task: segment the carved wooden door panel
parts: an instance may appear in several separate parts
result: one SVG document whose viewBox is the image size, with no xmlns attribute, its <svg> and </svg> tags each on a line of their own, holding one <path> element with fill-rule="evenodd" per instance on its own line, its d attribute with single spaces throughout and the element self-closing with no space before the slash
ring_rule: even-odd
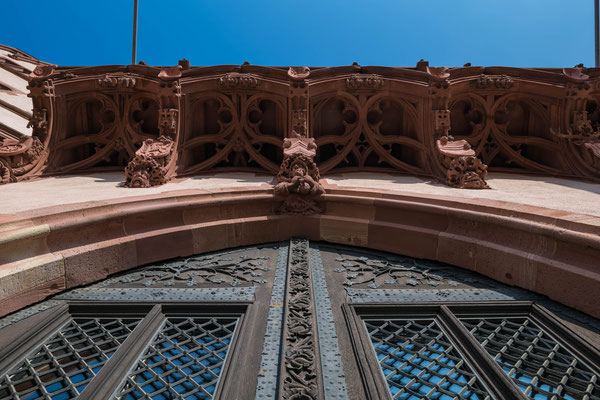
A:
<svg viewBox="0 0 600 400">
<path fill-rule="evenodd" d="M 600 322 L 523 290 L 508 287 L 474 273 L 440 263 L 360 249 L 293 239 L 287 242 L 236 249 L 172 260 L 138 268 L 91 286 L 66 292 L 0 320 L 0 399 L 286 399 L 293 400 L 326 399 L 600 399 Z"/>
</svg>

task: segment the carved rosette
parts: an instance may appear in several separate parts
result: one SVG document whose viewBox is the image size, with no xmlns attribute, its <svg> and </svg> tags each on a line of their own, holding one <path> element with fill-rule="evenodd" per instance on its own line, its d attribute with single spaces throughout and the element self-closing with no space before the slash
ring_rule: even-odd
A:
<svg viewBox="0 0 600 400">
<path fill-rule="evenodd" d="M 323 186 L 319 183 L 319 171 L 314 161 L 314 157 L 316 154 L 316 145 L 313 138 L 288 138 L 284 140 L 284 159 L 281 165 L 277 178 L 278 182 L 274 189 L 274 195 L 285 200 L 279 210 L 280 213 L 298 214 L 305 215 L 323 212 L 322 207 L 315 201 L 318 197 L 325 193 Z"/>
<path fill-rule="evenodd" d="M 142 188 L 161 185 L 167 182 L 167 165 L 173 152 L 174 146 L 174 141 L 170 138 L 165 136 L 161 136 L 157 139 L 148 139 L 144 141 L 142 146 L 136 153 L 135 158 L 125 167 L 126 178 L 125 187 L 133 187 Z"/>
<path fill-rule="evenodd" d="M 309 253 L 308 241 L 304 239 L 292 239 L 290 250 L 290 259 L 288 287 L 284 336 L 284 361 L 281 373 L 282 385 L 282 398 L 288 400 L 310 400 L 319 398 L 316 365 L 317 360 L 315 348 L 315 333 L 312 295 L 310 285 L 311 278 L 310 274 Z"/>
<path fill-rule="evenodd" d="M 455 140 L 450 136 L 445 136 L 436 141 L 437 148 L 441 156 L 441 160 L 443 167 L 447 170 L 445 183 L 449 186 L 464 189 L 490 189 L 485 180 L 487 173 L 487 166 L 480 161 L 475 155 L 474 151 L 466 140 Z"/>
</svg>

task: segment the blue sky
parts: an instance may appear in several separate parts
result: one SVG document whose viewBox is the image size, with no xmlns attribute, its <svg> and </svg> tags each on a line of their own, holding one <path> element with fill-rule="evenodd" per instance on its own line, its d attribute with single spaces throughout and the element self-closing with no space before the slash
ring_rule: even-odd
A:
<svg viewBox="0 0 600 400">
<path fill-rule="evenodd" d="M 247 60 L 253 64 L 326 66 L 347 65 L 355 61 L 362 65 L 414 66 L 421 57 L 436 66 L 461 66 L 467 62 L 483 66 L 502 65 L 524 67 L 563 67 L 583 63 L 590 68 L 594 62 L 594 37 L 593 0 L 353 0 L 255 0 L 241 1 L 197 0 L 139 0 L 138 59 L 153 65 L 175 65 L 180 58 L 188 58 L 193 65 L 239 64 Z M 19 48 L 43 60 L 62 65 L 129 64 L 131 59 L 133 0 L 28 0 L 2 0 L 0 8 L 4 16 L 0 29 L 0 43 Z"/>
</svg>

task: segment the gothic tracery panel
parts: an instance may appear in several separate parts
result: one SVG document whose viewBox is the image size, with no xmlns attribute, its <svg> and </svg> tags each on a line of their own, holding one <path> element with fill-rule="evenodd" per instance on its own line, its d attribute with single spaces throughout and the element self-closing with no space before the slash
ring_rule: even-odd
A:
<svg viewBox="0 0 600 400">
<path fill-rule="evenodd" d="M 400 96 L 391 96 L 387 94 L 376 94 L 372 95 L 362 94 L 339 93 L 333 97 L 325 95 L 319 99 L 315 99 L 312 108 L 312 119 L 313 133 L 318 147 L 316 160 L 322 173 L 339 169 L 370 170 L 385 169 L 420 174 L 428 170 L 426 156 L 426 147 L 417 127 L 418 116 L 417 107 L 414 103 L 406 101 Z"/>
</svg>

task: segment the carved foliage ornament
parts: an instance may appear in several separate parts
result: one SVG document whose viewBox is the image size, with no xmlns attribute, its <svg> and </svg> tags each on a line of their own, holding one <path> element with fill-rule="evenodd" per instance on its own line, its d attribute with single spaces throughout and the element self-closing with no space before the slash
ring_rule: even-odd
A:
<svg viewBox="0 0 600 400">
<path fill-rule="evenodd" d="M 217 82 L 220 87 L 226 89 L 249 89 L 256 88 L 259 84 L 259 80 L 255 76 L 248 74 L 230 73 L 225 75 L 218 78 Z"/>
<path fill-rule="evenodd" d="M 137 85 L 137 81 L 135 77 L 123 74 L 105 74 L 103 78 L 99 78 L 98 81 L 99 86 L 106 88 L 115 88 L 119 87 L 124 88 L 133 88 Z"/>
<path fill-rule="evenodd" d="M 125 187 L 149 187 L 163 184 L 167 182 L 167 166 L 174 148 L 174 141 L 170 138 L 165 136 L 161 136 L 157 139 L 148 139 L 144 141 L 142 146 L 136 153 L 135 157 L 125 168 L 126 178 Z"/>
<path fill-rule="evenodd" d="M 350 89 L 355 89 L 353 90 L 362 89 L 378 89 L 382 88 L 384 84 L 384 80 L 378 75 L 373 74 L 369 75 L 353 74 L 352 76 L 346 79 L 346 86 Z"/>
<path fill-rule="evenodd" d="M 442 164 L 447 170 L 445 183 L 449 186 L 458 188 L 471 189 L 488 189 L 489 187 L 485 181 L 487 173 L 487 166 L 480 161 L 475 155 L 474 151 L 466 140 L 455 140 L 450 136 L 445 136 L 436 141 L 437 148 L 442 158 Z"/>
<path fill-rule="evenodd" d="M 446 184 L 453 187 L 468 189 L 490 189 L 485 180 L 487 173 L 487 166 L 480 161 L 476 156 L 462 156 L 452 159 L 448 168 Z"/>
<path fill-rule="evenodd" d="M 317 167 L 313 160 L 316 153 L 316 145 L 313 138 L 289 138 L 284 140 L 284 159 L 281 165 L 277 178 L 278 182 L 274 189 L 274 194 L 279 197 L 283 198 L 284 202 L 279 211 L 283 213 L 300 214 L 309 214 L 322 212 L 321 207 L 316 203 L 315 199 L 325 193 L 323 186 L 319 182 L 319 172 Z"/>
<path fill-rule="evenodd" d="M 282 398 L 288 400 L 310 400 L 318 398 L 315 344 L 315 338 L 313 326 L 313 316 L 312 295 L 310 287 L 310 270 L 308 253 L 309 251 L 308 240 L 292 239 L 291 244 L 291 257 L 290 262 L 286 316 L 284 338 L 284 365 L 282 373 Z"/>
<path fill-rule="evenodd" d="M 262 274 L 272 269 L 266 265 L 270 257 L 266 256 L 228 255 L 224 256 L 216 255 L 195 256 L 162 265 L 153 265 L 120 278 L 119 282 L 125 284 L 142 284 L 147 287 L 160 285 L 165 286 L 193 286 L 206 283 L 220 285 L 228 285 L 234 287 L 246 284 L 260 285 L 267 282 Z"/>
<path fill-rule="evenodd" d="M 18 140 L 9 138 L 0 139 L 0 184 L 16 182 L 18 177 L 28 172 L 43 152 L 44 147 L 38 137 L 24 137 Z"/>
<path fill-rule="evenodd" d="M 474 82 L 474 86 L 479 89 L 511 89 L 514 85 L 514 79 L 506 75 L 494 76 L 488 76 L 483 74 L 478 77 L 478 79 Z"/>
</svg>

